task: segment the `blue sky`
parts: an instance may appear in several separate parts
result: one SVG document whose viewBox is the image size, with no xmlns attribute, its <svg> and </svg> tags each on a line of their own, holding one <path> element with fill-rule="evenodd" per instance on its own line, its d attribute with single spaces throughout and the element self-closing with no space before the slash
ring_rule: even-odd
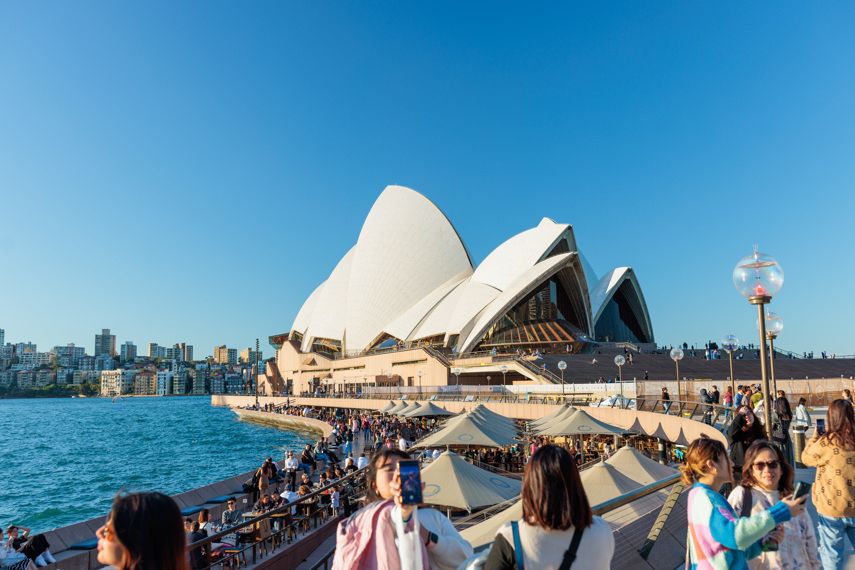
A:
<svg viewBox="0 0 855 570">
<path fill-rule="evenodd" d="M 855 354 L 849 326 L 855 319 L 849 285 L 855 277 L 851 260 L 855 128 L 854 5 L 842 2 L 757 4 L 677 2 L 549 3 L 479 3 L 91 2 L 57 3 L 5 2 L 0 10 L 0 321 L 8 340 L 38 342 L 41 348 L 72 341 L 92 349 L 95 332 L 110 326 L 121 341 L 195 344 L 198 357 L 219 343 L 242 347 L 273 333 L 287 331 L 301 303 L 355 241 L 362 221 L 385 184 L 403 184 L 424 193 L 451 218 L 477 263 L 505 239 L 547 217 L 574 225 L 578 243 L 598 272 L 631 264 L 641 279 L 659 343 L 701 342 L 731 333 L 753 340 L 755 313 L 731 285 L 732 266 L 756 244 L 780 260 L 786 273 L 785 286 L 772 305 L 786 320 L 780 347 Z"/>
</svg>

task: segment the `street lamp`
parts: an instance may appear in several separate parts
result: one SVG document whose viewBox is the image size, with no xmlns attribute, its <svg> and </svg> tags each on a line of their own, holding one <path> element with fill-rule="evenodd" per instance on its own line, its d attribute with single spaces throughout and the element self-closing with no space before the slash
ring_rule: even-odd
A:
<svg viewBox="0 0 855 570">
<path fill-rule="evenodd" d="M 771 302 L 772 298 L 783 287 L 784 273 L 780 265 L 773 257 L 759 252 L 756 246 L 753 253 L 740 259 L 733 271 L 733 282 L 738 292 L 745 297 L 752 304 L 758 306 L 758 320 L 760 343 L 760 354 L 761 374 L 764 404 L 764 416 L 767 433 L 770 441 L 772 437 L 771 404 L 769 380 L 766 367 L 766 330 L 765 305 Z"/>
<path fill-rule="evenodd" d="M 783 320 L 777 313 L 770 311 L 766 315 L 766 331 L 769 342 L 770 352 L 769 362 L 770 366 L 770 376 L 772 387 L 772 392 L 777 396 L 777 388 L 776 377 L 774 369 L 775 352 L 774 351 L 774 341 L 783 329 Z"/>
<path fill-rule="evenodd" d="M 684 352 L 681 348 L 675 347 L 670 351 L 670 355 L 671 359 L 675 362 L 676 370 L 677 389 L 678 401 L 682 401 L 680 389 L 679 362 L 684 356 Z"/>
<path fill-rule="evenodd" d="M 625 357 L 622 355 L 617 355 L 614 359 L 615 366 L 617 365 L 619 372 L 620 392 L 621 400 L 621 406 L 623 406 L 624 397 L 623 396 L 622 373 L 622 367 L 626 361 Z"/>
<path fill-rule="evenodd" d="M 736 336 L 731 334 L 724 337 L 721 342 L 722 348 L 728 353 L 729 357 L 731 388 L 732 397 L 735 397 L 736 393 L 733 369 L 733 360 L 732 353 L 739 347 L 739 340 Z"/>
<path fill-rule="evenodd" d="M 508 369 L 509 368 L 505 365 L 501 365 L 500 369 L 503 375 L 503 386 L 506 385 L 506 376 Z"/>
<path fill-rule="evenodd" d="M 421 397 L 422 391 L 421 384 L 421 380 L 423 372 L 420 369 L 417 373 L 419 381 L 418 388 L 420 398 Z"/>
<path fill-rule="evenodd" d="M 462 371 L 459 367 L 455 367 L 452 371 L 452 372 L 456 377 L 457 392 L 459 393 L 459 376 Z"/>
<path fill-rule="evenodd" d="M 488 384 L 488 392 L 490 391 L 490 387 L 491 377 L 492 376 L 488 375 L 486 377 Z"/>
<path fill-rule="evenodd" d="M 562 391 L 562 397 L 563 399 L 565 393 L 565 389 L 564 372 L 567 366 L 566 362 L 562 360 L 558 362 L 557 366 L 559 369 L 561 373 Z"/>
</svg>

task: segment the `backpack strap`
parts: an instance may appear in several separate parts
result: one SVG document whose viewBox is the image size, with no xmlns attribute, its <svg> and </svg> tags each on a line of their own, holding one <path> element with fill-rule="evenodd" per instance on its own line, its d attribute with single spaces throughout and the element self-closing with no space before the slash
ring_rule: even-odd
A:
<svg viewBox="0 0 855 570">
<path fill-rule="evenodd" d="M 580 544 L 584 529 L 582 528 L 575 528 L 573 536 L 569 548 L 565 553 L 561 565 L 559 566 L 559 570 L 569 570 L 576 558 L 578 548 Z"/>
<path fill-rule="evenodd" d="M 520 536 L 518 521 L 512 521 L 511 526 L 513 538 L 516 563 L 517 570 L 524 570 L 524 559 Z"/>
<path fill-rule="evenodd" d="M 752 508 L 753 498 L 752 490 L 746 487 L 742 486 L 743 493 L 742 496 L 742 502 L 740 510 L 740 517 L 750 517 Z"/>
</svg>

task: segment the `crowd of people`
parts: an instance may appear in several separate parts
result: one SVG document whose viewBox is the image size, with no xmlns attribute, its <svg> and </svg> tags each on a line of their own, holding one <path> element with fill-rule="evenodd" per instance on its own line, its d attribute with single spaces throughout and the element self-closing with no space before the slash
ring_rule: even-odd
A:
<svg viewBox="0 0 855 570">
<path fill-rule="evenodd" d="M 841 569 L 846 538 L 855 543 L 855 415 L 851 392 L 829 405 L 824 431 L 817 430 L 801 454 L 801 461 L 817 470 L 810 496 L 799 489 L 786 440 L 766 438 L 755 388 L 740 386 L 732 398 L 735 415 L 727 432 L 729 450 L 721 441 L 703 436 L 690 443 L 679 458 L 684 482 L 689 488 L 687 502 L 687 569 Z M 290 407 L 276 411 L 317 418 L 330 424 L 331 435 L 299 450 L 289 450 L 280 464 L 268 457 L 247 483 L 254 494 L 251 512 L 256 515 L 292 504 L 291 513 L 320 508 L 344 517 L 337 531 L 333 569 L 380 568 L 407 570 L 463 568 L 474 553 L 446 515 L 430 506 L 406 504 L 399 475 L 399 463 L 411 459 L 410 444 L 436 426 L 427 420 L 407 420 L 358 412 Z M 536 439 L 508 449 L 473 451 L 473 459 L 501 467 L 522 463 L 522 519 L 501 525 L 483 567 L 487 570 L 537 568 L 572 568 L 576 570 L 609 569 L 616 545 L 611 527 L 594 515 L 579 476 L 577 442 L 569 441 L 563 446 Z M 218 518 L 205 508 L 193 518 L 184 518 L 173 499 L 158 493 L 118 494 L 103 526 L 98 529 L 98 562 L 120 570 L 205 568 L 210 562 L 211 546 L 187 549 L 188 545 L 241 523 L 243 515 L 232 497 Z M 54 560 L 45 537 L 15 526 L 7 528 L 0 558 L 7 567 L 30 570 Z M 782 392 L 771 405 L 783 430 L 794 424 L 809 426 L 813 422 L 801 400 L 794 413 Z M 359 498 L 345 476 L 366 467 L 366 488 Z M 804 505 L 810 497 L 817 510 L 818 528 L 814 525 Z M 323 489 L 312 505 L 294 504 L 299 498 Z M 723 398 L 714 387 L 706 393 L 712 404 Z"/>
</svg>

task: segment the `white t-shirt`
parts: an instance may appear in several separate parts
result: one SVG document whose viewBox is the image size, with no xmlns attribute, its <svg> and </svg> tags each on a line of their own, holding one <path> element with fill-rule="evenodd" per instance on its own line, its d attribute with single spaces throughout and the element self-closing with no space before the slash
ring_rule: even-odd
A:
<svg viewBox="0 0 855 570">
<path fill-rule="evenodd" d="M 281 496 L 286 503 L 290 503 L 299 499 L 299 495 L 295 492 L 291 491 L 286 491 L 281 494 Z M 293 506 L 291 510 L 291 515 L 296 514 L 296 506 Z"/>
<path fill-rule="evenodd" d="M 368 463 L 368 459 L 363 455 L 361 455 L 357 460 L 357 468 L 360 469 L 367 467 Z"/>
<path fill-rule="evenodd" d="M 284 468 L 287 470 L 297 470 L 299 466 L 299 461 L 293 456 L 286 459 L 284 463 Z"/>
<path fill-rule="evenodd" d="M 408 446 L 405 438 L 401 437 L 398 441 L 398 446 L 401 451 L 406 451 Z"/>
</svg>

